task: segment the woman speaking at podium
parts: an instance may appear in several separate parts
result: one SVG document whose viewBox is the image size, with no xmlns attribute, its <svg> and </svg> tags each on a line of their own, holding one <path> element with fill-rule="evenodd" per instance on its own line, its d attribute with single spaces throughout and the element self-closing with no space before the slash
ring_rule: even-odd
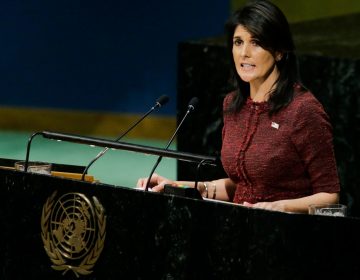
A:
<svg viewBox="0 0 360 280">
<path fill-rule="evenodd" d="M 242 204 L 246 206 L 278 211 L 306 213 L 310 204 L 327 203 L 338 203 L 340 188 L 333 148 L 332 128 L 327 115 L 322 106 L 311 93 L 301 84 L 298 73 L 294 44 L 287 19 L 278 7 L 267 1 L 252 1 L 232 15 L 226 25 L 235 89 L 225 97 L 223 104 L 224 114 L 224 124 L 222 134 L 221 162 L 228 177 L 208 182 L 199 182 L 198 188 L 202 196 Z M 194 182 L 173 181 L 154 173 L 149 184 L 153 191 L 162 191 L 165 184 L 182 184 L 194 186 Z M 140 178 L 137 187 L 145 188 L 148 178 Z"/>
</svg>

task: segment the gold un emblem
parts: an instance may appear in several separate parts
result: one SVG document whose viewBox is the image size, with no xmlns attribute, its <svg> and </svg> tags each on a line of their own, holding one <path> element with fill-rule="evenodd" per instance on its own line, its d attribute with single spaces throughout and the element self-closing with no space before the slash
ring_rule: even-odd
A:
<svg viewBox="0 0 360 280">
<path fill-rule="evenodd" d="M 63 276 L 67 271 L 72 270 L 77 277 L 90 274 L 103 249 L 106 232 L 105 233 L 106 223 L 106 218 L 104 209 L 95 196 L 93 199 L 93 205 L 85 195 L 78 193 L 68 193 L 63 195 L 55 202 L 56 190 L 47 200 L 43 207 L 41 219 L 41 234 L 45 250 L 51 261 L 53 263 L 52 268 L 59 271 L 63 271 Z"/>
</svg>

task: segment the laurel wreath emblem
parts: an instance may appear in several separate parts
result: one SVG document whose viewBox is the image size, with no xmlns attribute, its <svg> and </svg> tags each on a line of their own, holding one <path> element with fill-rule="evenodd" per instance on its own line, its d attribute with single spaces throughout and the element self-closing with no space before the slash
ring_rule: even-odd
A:
<svg viewBox="0 0 360 280">
<path fill-rule="evenodd" d="M 69 270 L 73 271 L 76 276 L 80 278 L 80 275 L 87 275 L 92 273 L 92 269 L 97 261 L 103 249 L 106 233 L 106 217 L 104 214 L 104 209 L 95 196 L 93 198 L 95 209 L 95 214 L 97 218 L 97 226 L 98 230 L 97 235 L 97 240 L 91 251 L 87 254 L 79 264 L 75 265 L 67 264 L 67 259 L 63 256 L 58 248 L 54 244 L 52 240 L 50 235 L 49 228 L 50 223 L 49 221 L 51 214 L 52 209 L 57 192 L 56 190 L 47 200 L 43 207 L 41 219 L 41 235 L 44 245 L 45 250 L 50 259 L 53 264 L 51 267 L 55 270 L 59 271 L 63 271 L 63 275 Z"/>
</svg>

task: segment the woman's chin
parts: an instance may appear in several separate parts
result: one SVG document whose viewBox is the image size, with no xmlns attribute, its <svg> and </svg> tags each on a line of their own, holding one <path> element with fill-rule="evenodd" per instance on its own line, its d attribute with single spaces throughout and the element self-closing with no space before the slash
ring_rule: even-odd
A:
<svg viewBox="0 0 360 280">
<path fill-rule="evenodd" d="M 241 80 L 245 82 L 249 82 L 248 83 L 252 81 L 253 79 L 253 77 L 252 76 L 244 75 L 240 75 Z"/>
</svg>

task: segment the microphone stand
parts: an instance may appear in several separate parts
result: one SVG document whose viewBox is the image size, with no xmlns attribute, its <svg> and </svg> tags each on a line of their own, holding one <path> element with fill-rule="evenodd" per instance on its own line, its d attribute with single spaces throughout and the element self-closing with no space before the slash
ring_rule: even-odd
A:
<svg viewBox="0 0 360 280">
<path fill-rule="evenodd" d="M 162 106 L 163 105 L 168 101 L 168 97 L 164 95 L 160 97 L 154 106 L 137 121 L 129 128 L 124 132 L 116 139 L 114 140 L 117 142 L 120 140 L 130 131 L 136 126 L 153 111 L 157 108 Z M 88 170 L 93 164 L 93 163 L 105 154 L 109 149 L 110 148 L 106 147 L 102 151 L 98 153 L 96 157 L 92 160 L 90 162 L 86 167 L 83 172 L 82 175 L 81 180 L 84 180 Z"/>
<path fill-rule="evenodd" d="M 194 110 L 194 103 L 195 105 L 198 101 L 198 99 L 197 97 L 193 97 L 188 106 L 188 109 L 186 113 L 182 119 L 180 123 L 173 134 L 171 138 L 167 144 L 165 148 L 165 150 L 167 150 L 177 134 L 184 121 L 187 117 L 189 113 L 193 110 Z M 146 183 L 145 191 L 148 191 L 151 179 L 154 172 L 157 167 L 162 159 L 162 156 L 159 156 L 155 164 L 152 169 L 148 178 L 147 185 Z"/>
<path fill-rule="evenodd" d="M 197 190 L 198 190 L 198 183 L 200 175 L 200 170 L 201 166 L 207 162 L 206 158 L 205 160 L 204 158 L 197 166 L 195 177 L 195 182 L 194 189 Z"/>
<path fill-rule="evenodd" d="M 183 161 L 206 164 L 213 166 L 218 166 L 219 160 L 217 157 L 200 155 L 189 153 L 176 151 L 165 149 L 157 148 L 141 145 L 126 143 L 118 141 L 113 141 L 105 139 L 91 137 L 87 137 L 79 135 L 61 133 L 57 132 L 45 131 L 37 132 L 32 134 L 28 140 L 26 152 L 25 166 L 24 171 L 27 172 L 30 155 L 31 144 L 34 138 L 39 135 L 47 139 L 50 139 L 75 143 L 81 144 L 92 145 L 105 148 L 105 147 L 109 147 L 114 149 L 123 150 L 159 156 L 164 157 L 172 158 Z"/>
</svg>

